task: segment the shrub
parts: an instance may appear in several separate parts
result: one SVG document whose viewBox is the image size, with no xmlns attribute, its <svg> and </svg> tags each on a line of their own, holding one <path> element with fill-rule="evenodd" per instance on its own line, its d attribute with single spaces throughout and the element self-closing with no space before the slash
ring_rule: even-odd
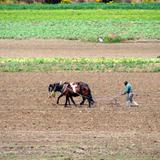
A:
<svg viewBox="0 0 160 160">
<path fill-rule="evenodd" d="M 102 0 L 103 3 L 108 3 L 113 0 Z"/>
<path fill-rule="evenodd" d="M 143 0 L 140 2 L 145 3 L 153 3 L 157 1 L 155 0 Z"/>
<path fill-rule="evenodd" d="M 109 34 L 108 36 L 104 37 L 104 42 L 107 43 L 118 43 L 123 41 L 123 39 L 121 37 L 114 34 Z"/>
<path fill-rule="evenodd" d="M 99 3 L 103 1 L 101 0 L 95 0 L 95 2 Z"/>
<path fill-rule="evenodd" d="M 45 3 L 54 4 L 60 3 L 62 1 L 60 0 L 44 0 Z"/>
<path fill-rule="evenodd" d="M 16 2 L 16 0 L 0 0 L 0 4 L 12 4 Z"/>
<path fill-rule="evenodd" d="M 61 3 L 64 4 L 69 4 L 73 2 L 70 0 L 61 0 Z"/>
</svg>

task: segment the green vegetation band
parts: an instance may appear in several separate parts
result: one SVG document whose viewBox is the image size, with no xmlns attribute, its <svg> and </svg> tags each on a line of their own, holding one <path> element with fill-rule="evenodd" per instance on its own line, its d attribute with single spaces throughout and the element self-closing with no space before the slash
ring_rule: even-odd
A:
<svg viewBox="0 0 160 160">
<path fill-rule="evenodd" d="M 0 71 L 3 72 L 21 72 L 19 71 L 28 72 L 32 72 L 32 71 L 36 72 L 43 71 L 43 72 L 48 71 L 99 71 L 103 72 L 107 71 L 126 72 L 160 72 L 160 59 L 158 58 L 151 59 L 133 58 L 122 58 L 118 59 L 104 58 L 91 58 L 93 59 L 87 58 L 0 58 Z"/>
</svg>

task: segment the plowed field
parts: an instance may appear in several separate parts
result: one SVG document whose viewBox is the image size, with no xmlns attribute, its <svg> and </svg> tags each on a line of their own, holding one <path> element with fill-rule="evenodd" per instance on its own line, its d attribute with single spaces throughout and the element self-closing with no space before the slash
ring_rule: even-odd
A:
<svg viewBox="0 0 160 160">
<path fill-rule="evenodd" d="M 0 159 L 14 159 L 15 157 L 21 159 L 27 159 L 28 156 L 37 159 L 40 157 L 47 157 L 50 159 L 66 159 L 70 157 L 70 159 L 104 159 L 110 156 L 113 160 L 115 156 L 126 157 L 133 157 L 150 156 L 156 159 L 160 159 L 160 79 L 160 73 L 105 73 L 57 72 L 53 73 L 49 72 L 50 73 L 0 73 L 0 153 Z M 71 106 L 67 108 L 63 108 L 64 98 L 61 99 L 61 105 L 56 105 L 54 97 L 52 100 L 48 98 L 48 84 L 59 81 L 86 81 L 90 86 L 94 99 L 96 103 L 93 108 L 88 108 L 87 104 L 82 107 L 83 108 Z M 115 105 L 110 101 L 113 97 L 122 92 L 124 79 L 132 82 L 136 94 L 135 99 L 139 104 L 139 107 L 135 107 L 127 108 L 125 105 L 125 96 L 121 97 L 118 99 L 120 106 Z M 81 98 L 74 98 L 78 104 L 81 100 Z"/>
</svg>

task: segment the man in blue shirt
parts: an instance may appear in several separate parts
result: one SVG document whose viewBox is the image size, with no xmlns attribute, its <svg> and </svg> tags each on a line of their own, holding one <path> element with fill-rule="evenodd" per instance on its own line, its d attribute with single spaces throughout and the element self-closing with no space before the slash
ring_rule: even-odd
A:
<svg viewBox="0 0 160 160">
<path fill-rule="evenodd" d="M 131 84 L 127 81 L 124 82 L 125 88 L 124 89 L 124 93 L 121 94 L 123 95 L 127 94 L 126 103 L 127 106 L 129 107 L 134 106 L 138 106 L 138 104 L 134 101 L 133 100 L 133 88 Z"/>
</svg>

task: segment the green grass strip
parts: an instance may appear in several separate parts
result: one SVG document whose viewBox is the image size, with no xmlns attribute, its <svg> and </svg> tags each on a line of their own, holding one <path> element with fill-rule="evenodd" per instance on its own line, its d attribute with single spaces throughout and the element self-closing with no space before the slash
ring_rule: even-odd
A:
<svg viewBox="0 0 160 160">
<path fill-rule="evenodd" d="M 0 72 L 32 72 L 59 71 L 99 71 L 104 72 L 108 71 L 125 72 L 160 72 L 160 59 L 158 58 L 151 59 L 133 58 L 119 58 L 115 59 L 107 58 L 0 58 Z"/>
<path fill-rule="evenodd" d="M 67 10 L 67 11 L 63 9 L 64 10 L 0 10 L 0 24 L 6 22 L 13 22 L 11 23 L 18 22 L 24 23 L 27 22 L 27 23 L 31 22 L 38 27 L 39 23 L 42 22 L 48 22 L 46 23 L 53 22 L 59 20 L 75 20 L 100 21 L 115 20 L 121 22 L 122 20 L 129 21 L 135 21 L 144 20 L 142 21 L 148 20 L 148 21 L 152 20 L 156 21 L 160 21 L 160 10 L 124 10 L 120 9 L 114 10 Z M 54 24 L 52 24 L 52 25 L 54 28 Z"/>
<path fill-rule="evenodd" d="M 70 4 L 28 4 L 30 5 L 24 4 L 1 4 L 0 6 L 0 10 L 22 10 L 26 9 L 33 10 L 43 10 L 64 9 L 73 9 L 75 10 L 84 9 L 82 10 L 87 9 L 150 9 L 148 10 L 155 9 L 160 9 L 160 3 L 107 3 L 109 4 L 105 3 L 72 3 Z"/>
</svg>

